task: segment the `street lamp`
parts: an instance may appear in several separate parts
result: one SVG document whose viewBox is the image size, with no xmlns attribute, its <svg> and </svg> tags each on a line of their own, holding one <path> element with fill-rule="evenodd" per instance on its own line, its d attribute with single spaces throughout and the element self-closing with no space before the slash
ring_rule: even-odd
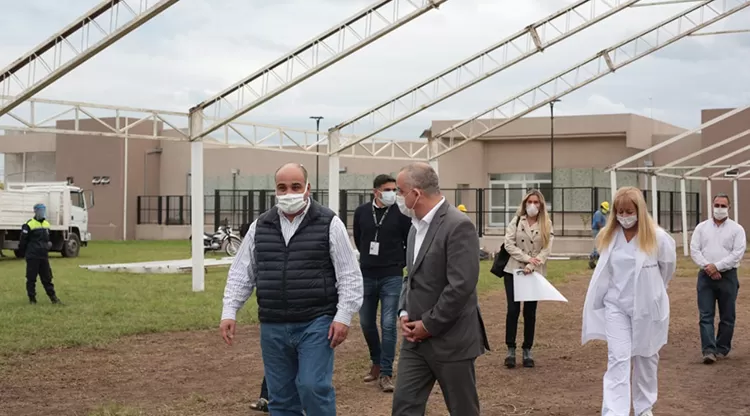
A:
<svg viewBox="0 0 750 416">
<path fill-rule="evenodd" d="M 553 99 L 555 100 L 550 101 L 550 153 L 550 165 L 551 185 L 550 206 L 554 207 L 554 155 L 554 107 L 555 103 L 562 101 L 558 99 Z M 551 214 L 551 220 L 553 217 Z"/>
<path fill-rule="evenodd" d="M 310 119 L 316 120 L 316 185 L 315 190 L 318 195 L 316 199 L 320 201 L 321 199 L 319 192 L 319 147 L 320 121 L 325 118 L 322 116 L 310 116 Z"/>
</svg>

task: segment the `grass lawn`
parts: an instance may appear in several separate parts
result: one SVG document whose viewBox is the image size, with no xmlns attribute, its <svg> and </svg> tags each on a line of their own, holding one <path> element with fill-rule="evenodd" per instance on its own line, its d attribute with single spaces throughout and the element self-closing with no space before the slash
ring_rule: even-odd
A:
<svg viewBox="0 0 750 416">
<path fill-rule="evenodd" d="M 25 290 L 25 261 L 15 259 L 3 259 L 0 264 L 0 362 L 10 354 L 28 352 L 45 348 L 100 345 L 122 336 L 134 334 L 215 328 L 219 321 L 227 267 L 210 268 L 206 276 L 206 292 L 192 293 L 190 274 L 170 274 L 156 275 L 98 272 L 81 269 L 78 265 L 169 260 L 189 258 L 190 250 L 188 241 L 170 241 L 108 242 L 96 241 L 81 250 L 80 258 L 68 259 L 55 256 L 51 261 L 57 293 L 65 305 L 57 306 L 50 304 L 41 286 L 41 282 L 37 282 L 38 305 L 29 305 Z M 579 274 L 587 269 L 586 261 L 551 261 L 548 274 L 551 281 L 559 281 L 569 274 Z M 480 293 L 502 289 L 503 281 L 489 273 L 490 262 L 483 262 L 479 286 Z M 250 299 L 238 317 L 241 323 L 256 322 L 256 302 Z"/>
</svg>

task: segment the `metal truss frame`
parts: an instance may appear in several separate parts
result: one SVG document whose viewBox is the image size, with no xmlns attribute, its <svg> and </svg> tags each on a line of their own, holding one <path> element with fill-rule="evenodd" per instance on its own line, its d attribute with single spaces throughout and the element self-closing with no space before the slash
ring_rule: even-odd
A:
<svg viewBox="0 0 750 416">
<path fill-rule="evenodd" d="M 5 98 L 0 98 L 0 117 L 33 96 L 129 33 L 136 29 L 177 2 L 179 0 L 138 0 L 137 5 L 131 5 L 136 0 L 105 0 L 76 20 L 0 71 L 0 94 Z M 13 83 L 20 87 L 20 91 L 13 93 Z"/>
<path fill-rule="evenodd" d="M 434 136 L 441 149 L 434 155 L 429 155 L 436 158 L 485 135 L 519 118 L 593 82 L 714 23 L 750 6 L 750 0 L 706 0 L 628 39 L 603 50 L 592 57 L 495 106 L 491 107 L 468 119 L 455 124 Z M 499 119 L 497 123 L 481 121 L 484 116 L 493 121 Z"/>
<path fill-rule="evenodd" d="M 391 98 L 339 124 L 332 129 L 340 133 L 346 130 L 348 134 L 358 137 L 354 140 L 343 140 L 339 149 L 333 149 L 337 153 L 343 151 L 489 78 L 518 63 L 578 33 L 635 4 L 641 0 L 581 0 L 560 10 L 530 25 L 516 33 L 421 82 L 417 83 Z M 358 131 L 358 127 L 364 127 L 367 131 L 363 134 Z"/>
<path fill-rule="evenodd" d="M 738 195 L 739 191 L 738 181 L 750 179 L 745 177 L 750 174 L 750 169 L 739 174 L 739 168 L 750 167 L 750 160 L 730 165 L 718 165 L 722 162 L 750 151 L 750 145 L 745 146 L 697 166 L 685 166 L 681 164 L 702 155 L 750 135 L 750 129 L 738 133 L 730 137 L 658 167 L 627 167 L 627 165 L 703 130 L 744 111 L 750 110 L 750 105 L 734 109 L 710 120 L 693 129 L 689 130 L 642 151 L 619 162 L 607 169 L 610 173 L 611 187 L 613 195 L 617 188 L 617 171 L 635 171 L 651 175 L 651 192 L 656 195 L 659 176 L 678 179 L 680 183 L 682 214 L 682 235 L 684 256 L 688 255 L 686 188 L 686 180 L 695 180 L 705 182 L 707 207 L 711 206 L 712 202 L 711 181 L 731 181 L 733 186 L 734 200 L 733 207 L 735 220 L 739 220 Z M 658 223 L 658 198 L 651 198 L 652 209 L 652 215 Z M 721 169 L 706 176 L 695 176 L 695 174 L 708 169 Z M 738 175 L 727 177 L 726 173 L 737 169 Z M 665 170 L 683 170 L 682 173 L 666 173 Z M 706 214 L 710 219 L 710 210 Z"/>
<path fill-rule="evenodd" d="M 431 10 L 437 8 L 448 0 L 380 0 L 305 43 L 296 49 L 192 108 L 190 112 L 202 112 L 204 121 L 211 121 L 208 125 L 196 126 L 196 130 L 191 133 L 191 140 L 197 140 L 217 130 L 271 99 L 391 32 Z M 230 111 L 225 116 L 224 110 Z"/>
<path fill-rule="evenodd" d="M 32 98 L 24 102 L 14 110 L 0 117 L 0 130 L 27 132 L 93 136 L 119 138 L 177 141 L 187 141 L 191 138 L 188 133 L 189 113 L 59 100 Z M 302 129 L 295 129 L 241 120 L 224 127 L 209 138 L 212 145 L 296 153 L 327 155 L 328 151 L 328 133 Z M 341 156 L 349 158 L 380 158 L 392 160 L 427 160 L 427 144 L 378 138 L 373 145 L 362 145 Z M 82 122 L 93 121 L 104 131 L 93 131 Z M 151 122 L 152 127 L 147 133 L 137 127 Z M 71 127 L 58 127 L 57 121 L 71 122 Z M 168 135 L 160 128 L 160 124 L 172 129 Z M 38 117 L 40 113 L 53 114 L 46 117 Z M 323 147 L 319 152 L 315 149 L 319 146 Z M 113 118 L 114 123 L 106 121 Z M 15 125 L 7 124 L 13 120 Z"/>
</svg>

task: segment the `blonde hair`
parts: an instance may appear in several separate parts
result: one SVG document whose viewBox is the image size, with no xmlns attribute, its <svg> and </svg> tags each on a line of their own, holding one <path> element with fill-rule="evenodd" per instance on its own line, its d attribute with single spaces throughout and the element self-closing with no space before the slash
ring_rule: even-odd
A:
<svg viewBox="0 0 750 416">
<path fill-rule="evenodd" d="M 526 209 L 527 200 L 532 196 L 536 196 L 539 200 L 539 212 L 537 215 L 537 221 L 539 224 L 540 233 L 542 238 L 542 247 L 547 248 L 550 242 L 551 226 L 551 221 L 547 212 L 545 199 L 542 193 L 536 189 L 532 189 L 524 196 L 516 214 L 519 218 L 523 216 L 527 216 Z"/>
<path fill-rule="evenodd" d="M 637 221 L 637 232 L 638 238 L 637 243 L 640 250 L 648 254 L 652 254 L 656 252 L 657 248 L 657 239 L 656 237 L 657 227 L 648 211 L 647 205 L 641 190 L 635 187 L 622 187 L 617 192 L 613 199 L 613 201 L 605 227 L 601 230 L 597 238 L 596 246 L 599 252 L 609 247 L 615 236 L 615 233 L 622 227 L 616 219 L 618 208 L 628 202 L 632 202 L 636 209 Z"/>
</svg>

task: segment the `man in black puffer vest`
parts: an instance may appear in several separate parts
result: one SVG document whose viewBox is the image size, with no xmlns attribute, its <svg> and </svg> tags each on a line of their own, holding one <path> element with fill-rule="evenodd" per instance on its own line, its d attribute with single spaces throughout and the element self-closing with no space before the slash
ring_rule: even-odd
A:
<svg viewBox="0 0 750 416">
<path fill-rule="evenodd" d="M 231 346 L 236 328 L 236 314 L 257 287 L 258 318 L 261 323 L 261 347 L 269 398 L 268 409 L 273 416 L 309 415 L 332 416 L 336 414 L 335 392 L 332 384 L 334 349 L 346 339 L 353 315 L 357 313 L 362 304 L 363 284 L 361 272 L 345 226 L 333 211 L 311 199 L 307 171 L 301 164 L 291 163 L 283 166 L 276 172 L 276 186 L 277 208 L 267 211 L 251 224 L 229 272 L 225 290 L 220 328 L 225 342 Z"/>
</svg>

